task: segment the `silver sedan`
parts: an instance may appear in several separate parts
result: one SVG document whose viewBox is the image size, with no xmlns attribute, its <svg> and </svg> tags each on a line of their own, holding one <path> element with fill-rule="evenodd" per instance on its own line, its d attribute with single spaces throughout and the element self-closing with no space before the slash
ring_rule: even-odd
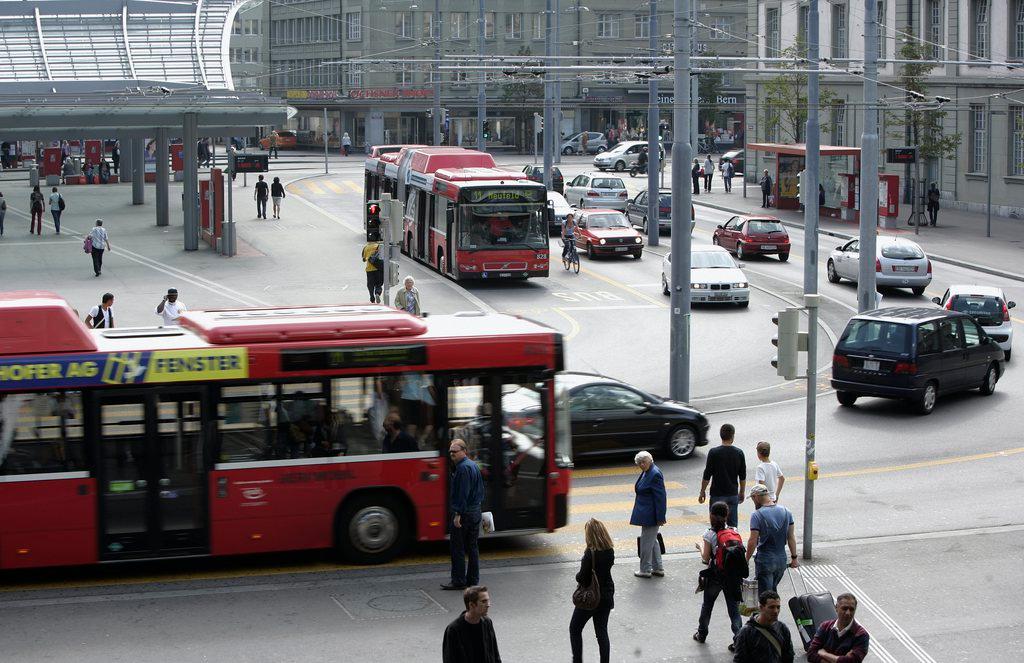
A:
<svg viewBox="0 0 1024 663">
<path fill-rule="evenodd" d="M 621 177 L 599 173 L 585 173 L 578 176 L 565 186 L 564 195 L 569 204 L 581 208 L 606 208 L 625 212 L 628 199 L 628 193 L 624 182 Z"/>
</svg>

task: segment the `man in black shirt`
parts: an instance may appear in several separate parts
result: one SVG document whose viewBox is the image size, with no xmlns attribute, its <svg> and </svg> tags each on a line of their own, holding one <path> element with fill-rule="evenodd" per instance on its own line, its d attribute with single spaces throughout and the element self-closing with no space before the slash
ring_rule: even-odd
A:
<svg viewBox="0 0 1024 663">
<path fill-rule="evenodd" d="M 258 181 L 255 186 L 254 195 L 257 205 L 257 218 L 267 219 L 266 213 L 267 203 L 269 196 L 269 185 L 264 179 L 264 175 L 258 175 Z"/>
<path fill-rule="evenodd" d="M 466 589 L 463 594 L 466 610 L 446 627 L 443 642 L 443 663 L 501 663 L 493 625 L 487 615 L 490 605 L 488 590 L 483 586 L 473 586 Z"/>
<path fill-rule="evenodd" d="M 736 528 L 738 520 L 738 507 L 744 498 L 746 478 L 745 458 L 743 452 L 733 445 L 735 430 L 732 424 L 723 424 L 720 429 L 721 445 L 709 451 L 707 458 L 699 495 L 699 503 L 703 504 L 707 498 L 707 490 L 710 482 L 710 497 L 709 506 L 719 501 L 729 504 L 728 526 Z"/>
</svg>

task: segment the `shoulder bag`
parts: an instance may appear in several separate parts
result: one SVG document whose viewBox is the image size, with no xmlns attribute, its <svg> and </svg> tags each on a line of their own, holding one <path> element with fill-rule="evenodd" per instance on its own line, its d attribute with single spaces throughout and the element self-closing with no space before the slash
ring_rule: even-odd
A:
<svg viewBox="0 0 1024 663">
<path fill-rule="evenodd" d="M 574 606 L 580 609 L 591 611 L 596 610 L 600 603 L 601 598 L 599 582 L 595 571 L 592 570 L 589 584 L 579 583 L 572 596 Z"/>
</svg>

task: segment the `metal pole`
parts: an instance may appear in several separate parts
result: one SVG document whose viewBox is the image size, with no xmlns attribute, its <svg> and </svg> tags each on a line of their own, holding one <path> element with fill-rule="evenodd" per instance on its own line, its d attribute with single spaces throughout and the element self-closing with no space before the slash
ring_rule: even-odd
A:
<svg viewBox="0 0 1024 663">
<path fill-rule="evenodd" d="M 327 122 L 328 124 L 327 110 L 326 105 L 323 110 L 323 123 L 322 132 L 324 147 L 324 160 L 325 174 L 329 174 L 328 157 L 328 133 Z"/>
<path fill-rule="evenodd" d="M 543 128 L 543 175 L 545 188 L 550 191 L 552 187 L 553 149 L 555 130 L 553 123 L 554 107 L 552 73 L 549 68 L 554 65 L 553 54 L 553 0 L 546 0 L 545 25 L 545 58 Z"/>
<path fill-rule="evenodd" d="M 804 214 L 804 285 L 805 303 L 808 319 L 807 344 L 805 450 L 805 473 L 809 475 L 809 469 L 815 458 L 816 430 L 817 344 L 818 324 L 817 291 L 818 269 L 818 228 L 819 214 L 818 197 L 820 134 L 819 113 L 819 75 L 808 74 L 808 110 L 806 130 L 805 170 L 802 184 L 807 187 Z M 804 480 L 803 558 L 810 561 L 812 554 L 814 480 Z M 808 67 L 818 69 L 819 36 L 818 0 L 810 0 L 807 27 Z"/>
<path fill-rule="evenodd" d="M 992 102 L 992 98 L 990 95 L 987 100 L 986 111 L 986 122 L 987 136 L 986 159 L 988 163 L 987 182 L 986 228 L 986 237 L 991 237 L 992 207 L 992 178 L 993 174 L 992 167 L 992 112 L 991 108 Z"/>
<path fill-rule="evenodd" d="M 441 94 L 441 73 L 438 68 L 441 58 L 440 38 L 441 34 L 441 23 L 440 0 L 435 0 L 431 28 L 431 38 L 434 42 L 434 62 L 432 66 L 433 90 L 433 145 L 440 146 L 442 141 Z"/>
<path fill-rule="evenodd" d="M 699 90 L 699 77 L 691 75 L 689 80 L 691 104 L 690 113 L 690 135 L 689 140 L 693 156 L 699 157 L 699 109 L 700 105 Z M 690 21 L 690 28 L 689 32 L 691 55 L 695 55 L 694 50 L 697 46 L 697 33 L 696 20 L 697 14 L 696 2 L 691 0 L 689 17 Z"/>
<path fill-rule="evenodd" d="M 919 147 L 915 145 L 915 162 L 914 166 L 915 176 L 914 182 L 911 188 L 912 194 L 914 198 L 912 202 L 912 208 L 914 212 L 915 224 L 915 235 L 920 235 L 921 215 L 923 212 L 923 195 L 918 195 L 917 187 L 922 187 L 921 194 L 925 193 L 922 185 L 920 169 L 921 156 Z M 907 167 L 909 173 L 909 163 Z"/>
<path fill-rule="evenodd" d="M 658 181 L 660 166 L 660 147 L 658 131 L 659 121 L 658 90 L 658 81 L 652 77 L 648 82 L 648 128 L 647 132 L 648 152 L 648 175 L 647 179 L 648 193 L 647 228 L 648 246 L 658 246 L 660 238 L 660 199 Z M 652 56 L 657 52 L 657 0 L 650 0 L 649 27 L 649 49 Z"/>
<path fill-rule="evenodd" d="M 183 242 L 185 251 L 193 251 L 199 249 L 199 219 L 197 143 L 198 137 L 198 120 L 197 113 L 184 113 L 182 134 L 183 140 L 183 159 L 184 163 L 183 192 Z"/>
<path fill-rule="evenodd" d="M 166 127 L 161 127 L 156 129 L 156 175 L 155 188 L 156 210 L 156 225 L 162 227 L 169 225 L 169 178 L 168 145 L 168 132 Z"/>
<path fill-rule="evenodd" d="M 561 164 L 561 140 L 562 104 L 561 81 L 556 78 L 553 91 L 554 97 L 554 116 L 555 132 L 553 136 L 553 146 L 554 150 L 553 157 L 555 164 Z M 561 54 L 560 29 L 560 0 L 555 0 L 554 33 L 554 47 L 557 55 Z"/>
<path fill-rule="evenodd" d="M 865 0 L 864 69 L 863 93 L 865 106 L 864 121 L 861 143 L 859 253 L 858 296 L 858 313 L 877 308 L 877 297 L 875 263 L 878 210 L 878 99 L 877 76 L 878 32 L 876 0 Z"/>
<path fill-rule="evenodd" d="M 675 138 L 672 149 L 672 220 L 671 253 L 672 261 L 670 319 L 670 398 L 684 402 L 689 400 L 689 376 L 690 368 L 689 345 L 689 328 L 691 309 L 690 269 L 691 263 L 691 236 L 689 230 L 692 195 L 687 178 L 692 147 L 689 143 L 690 132 L 687 126 L 691 101 L 689 76 L 690 64 L 690 51 L 689 10 L 693 0 L 674 0 L 673 32 L 674 48 L 674 82 L 673 133 Z"/>
<path fill-rule="evenodd" d="M 484 135 L 483 125 L 486 119 L 486 88 L 485 84 L 486 76 L 486 72 L 480 70 L 479 74 L 480 78 L 478 85 L 477 112 L 477 135 L 476 139 L 477 145 L 477 149 L 481 151 L 486 151 L 486 147 Z M 485 23 L 484 0 L 479 0 L 478 9 L 478 53 L 480 62 L 485 62 Z"/>
</svg>

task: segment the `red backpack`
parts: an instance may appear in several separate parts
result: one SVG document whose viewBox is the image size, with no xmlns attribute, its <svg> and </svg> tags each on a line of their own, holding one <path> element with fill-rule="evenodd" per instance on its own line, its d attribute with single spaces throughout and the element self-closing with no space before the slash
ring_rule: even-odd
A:
<svg viewBox="0 0 1024 663">
<path fill-rule="evenodd" d="M 745 548 L 741 537 L 735 529 L 723 528 L 716 533 L 717 543 L 715 554 L 715 566 L 718 572 L 729 576 L 748 577 L 749 571 L 745 556 Z"/>
</svg>

